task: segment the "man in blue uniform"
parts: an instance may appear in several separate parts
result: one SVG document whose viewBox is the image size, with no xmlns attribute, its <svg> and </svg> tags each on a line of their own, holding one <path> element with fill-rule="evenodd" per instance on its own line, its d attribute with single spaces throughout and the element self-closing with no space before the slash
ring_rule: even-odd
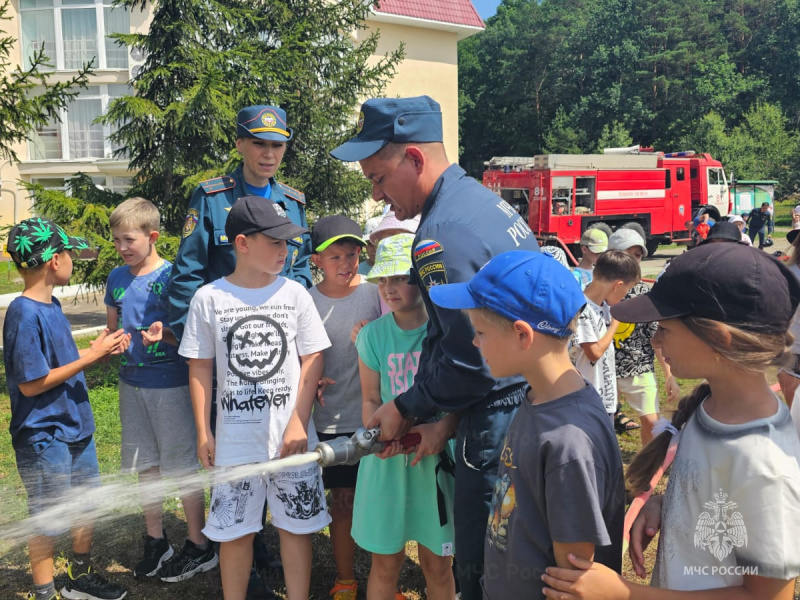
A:
<svg viewBox="0 0 800 600">
<path fill-rule="evenodd" d="M 496 254 L 513 249 L 539 251 L 538 243 L 524 219 L 511 206 L 448 161 L 442 141 L 442 118 L 439 104 L 427 96 L 396 99 L 371 99 L 362 105 L 356 136 L 330 153 L 340 161 L 358 161 L 366 177 L 372 182 L 374 199 L 391 205 L 398 219 L 403 220 L 422 215 L 414 241 L 412 281 L 420 287 L 429 316 L 428 330 L 413 387 L 377 410 L 369 426 L 380 426 L 383 439 L 397 439 L 413 420 L 430 417 L 441 411 L 461 413 L 456 452 L 456 504 L 454 508 L 456 541 L 457 573 L 463 600 L 481 600 L 480 578 L 483 570 L 483 549 L 491 499 L 503 440 L 512 417 L 525 393 L 524 379 L 517 377 L 498 380 L 492 378 L 472 340 L 475 334 L 467 317 L 460 311 L 443 309 L 431 303 L 428 292 L 432 285 L 467 281 Z"/>
<path fill-rule="evenodd" d="M 235 264 L 235 255 L 231 242 L 225 234 L 225 225 L 230 208 L 242 196 L 262 196 L 265 202 L 273 202 L 281 205 L 292 222 L 307 229 L 304 194 L 287 185 L 275 181 L 274 177 L 280 165 L 286 149 L 286 144 L 293 136 L 293 131 L 287 127 L 285 111 L 278 107 L 259 105 L 241 109 L 237 116 L 237 133 L 236 146 L 242 157 L 242 163 L 231 174 L 202 182 L 193 192 L 182 232 L 182 238 L 168 285 L 169 317 L 172 330 L 179 342 L 182 336 L 190 302 L 196 292 L 201 286 L 231 273 Z M 310 234 L 288 241 L 289 251 L 282 275 L 294 280 L 309 288 L 312 284 L 309 262 L 311 251 Z M 265 568 L 279 568 L 280 563 L 272 559 L 264 545 L 261 536 L 254 536 L 254 552 L 256 563 Z M 277 597 L 263 585 L 254 570 L 248 586 L 248 600 L 259 600 Z M 212 426 L 216 422 L 212 415 Z"/>
<path fill-rule="evenodd" d="M 230 242 L 225 234 L 225 224 L 230 207 L 241 197 L 252 195 L 264 197 L 265 201 L 281 204 L 292 222 L 307 229 L 304 194 L 273 179 L 286 150 L 286 142 L 292 138 L 294 132 L 286 126 L 286 112 L 274 106 L 251 106 L 241 109 L 237 116 L 237 135 L 236 146 L 243 159 L 242 163 L 232 174 L 202 182 L 193 192 L 183 229 L 181 243 L 174 264 L 168 290 L 171 327 L 177 338 L 181 339 L 190 301 L 200 286 L 232 273 L 236 257 Z M 311 251 L 310 236 L 306 234 L 289 242 L 289 254 L 282 275 L 301 283 L 309 289 L 312 285 L 309 262 Z"/>
</svg>

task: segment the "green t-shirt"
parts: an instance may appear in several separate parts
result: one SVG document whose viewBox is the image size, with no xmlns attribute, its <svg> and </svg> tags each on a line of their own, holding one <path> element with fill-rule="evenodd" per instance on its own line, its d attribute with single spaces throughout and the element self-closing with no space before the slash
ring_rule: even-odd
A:
<svg viewBox="0 0 800 600">
<path fill-rule="evenodd" d="M 415 540 L 439 556 L 453 555 L 454 539 L 452 509 L 454 493 L 454 477 L 440 469 L 438 475 L 436 471 L 440 456 L 428 456 L 415 467 L 410 467 L 411 456 L 399 455 L 387 460 L 369 456 L 361 459 L 354 501 L 352 535 L 355 541 L 365 550 L 380 554 L 394 554 L 403 549 L 407 541 Z M 380 374 L 381 399 L 384 403 L 390 401 L 411 386 L 417 371 L 423 341 L 426 335 L 427 324 L 411 330 L 403 330 L 397 326 L 393 314 L 389 313 L 370 323 L 362 329 L 356 341 L 356 347 L 360 358 L 367 367 Z M 437 477 L 446 508 L 447 522 L 441 526 L 437 500 Z M 445 448 L 452 458 L 452 442 Z"/>
</svg>

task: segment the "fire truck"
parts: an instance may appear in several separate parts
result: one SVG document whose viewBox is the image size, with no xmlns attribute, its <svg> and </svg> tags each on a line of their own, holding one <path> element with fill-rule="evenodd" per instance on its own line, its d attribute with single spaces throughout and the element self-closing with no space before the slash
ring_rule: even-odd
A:
<svg viewBox="0 0 800 600">
<path fill-rule="evenodd" d="M 715 220 L 729 213 L 730 203 L 727 179 L 721 163 L 709 155 L 692 152 L 656 153 L 651 148 L 633 147 L 605 149 L 604 154 L 578 155 L 553 154 L 530 157 L 495 157 L 487 162 L 482 182 L 513 206 L 527 221 L 534 234 L 545 243 L 556 243 L 576 252 L 583 232 L 592 227 L 601 229 L 608 234 L 621 227 L 636 229 L 646 241 L 648 254 L 653 254 L 659 244 L 691 241 L 687 223 L 699 213 L 706 212 Z"/>
</svg>

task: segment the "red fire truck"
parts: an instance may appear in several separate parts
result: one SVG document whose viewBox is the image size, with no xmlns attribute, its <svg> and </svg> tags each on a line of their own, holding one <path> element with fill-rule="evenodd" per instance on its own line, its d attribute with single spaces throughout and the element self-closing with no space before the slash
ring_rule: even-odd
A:
<svg viewBox="0 0 800 600">
<path fill-rule="evenodd" d="M 629 148 L 607 149 L 604 154 L 586 155 L 544 155 L 532 157 L 494 157 L 488 162 L 483 177 L 483 184 L 497 193 L 525 217 L 535 235 L 546 243 L 556 241 L 575 250 L 583 232 L 590 227 L 600 228 L 608 234 L 620 227 L 634 228 L 645 238 L 649 255 L 653 253 L 658 245 L 690 240 L 690 235 L 686 223 L 702 209 L 716 219 L 729 213 L 728 183 L 721 163 L 707 154 L 696 154 L 692 152 L 656 153 L 638 146 Z"/>
</svg>

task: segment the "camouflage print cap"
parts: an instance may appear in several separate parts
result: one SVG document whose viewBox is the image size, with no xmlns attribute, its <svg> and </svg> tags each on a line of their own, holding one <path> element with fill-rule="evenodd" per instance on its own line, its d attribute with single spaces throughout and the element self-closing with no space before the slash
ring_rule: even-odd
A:
<svg viewBox="0 0 800 600">
<path fill-rule="evenodd" d="M 38 217 L 34 217 L 23 221 L 13 227 L 8 237 L 7 250 L 16 264 L 21 268 L 31 268 L 46 263 L 56 254 L 64 250 L 71 250 L 82 251 L 90 246 L 85 238 L 69 236 L 60 226 L 49 220 Z"/>
</svg>

